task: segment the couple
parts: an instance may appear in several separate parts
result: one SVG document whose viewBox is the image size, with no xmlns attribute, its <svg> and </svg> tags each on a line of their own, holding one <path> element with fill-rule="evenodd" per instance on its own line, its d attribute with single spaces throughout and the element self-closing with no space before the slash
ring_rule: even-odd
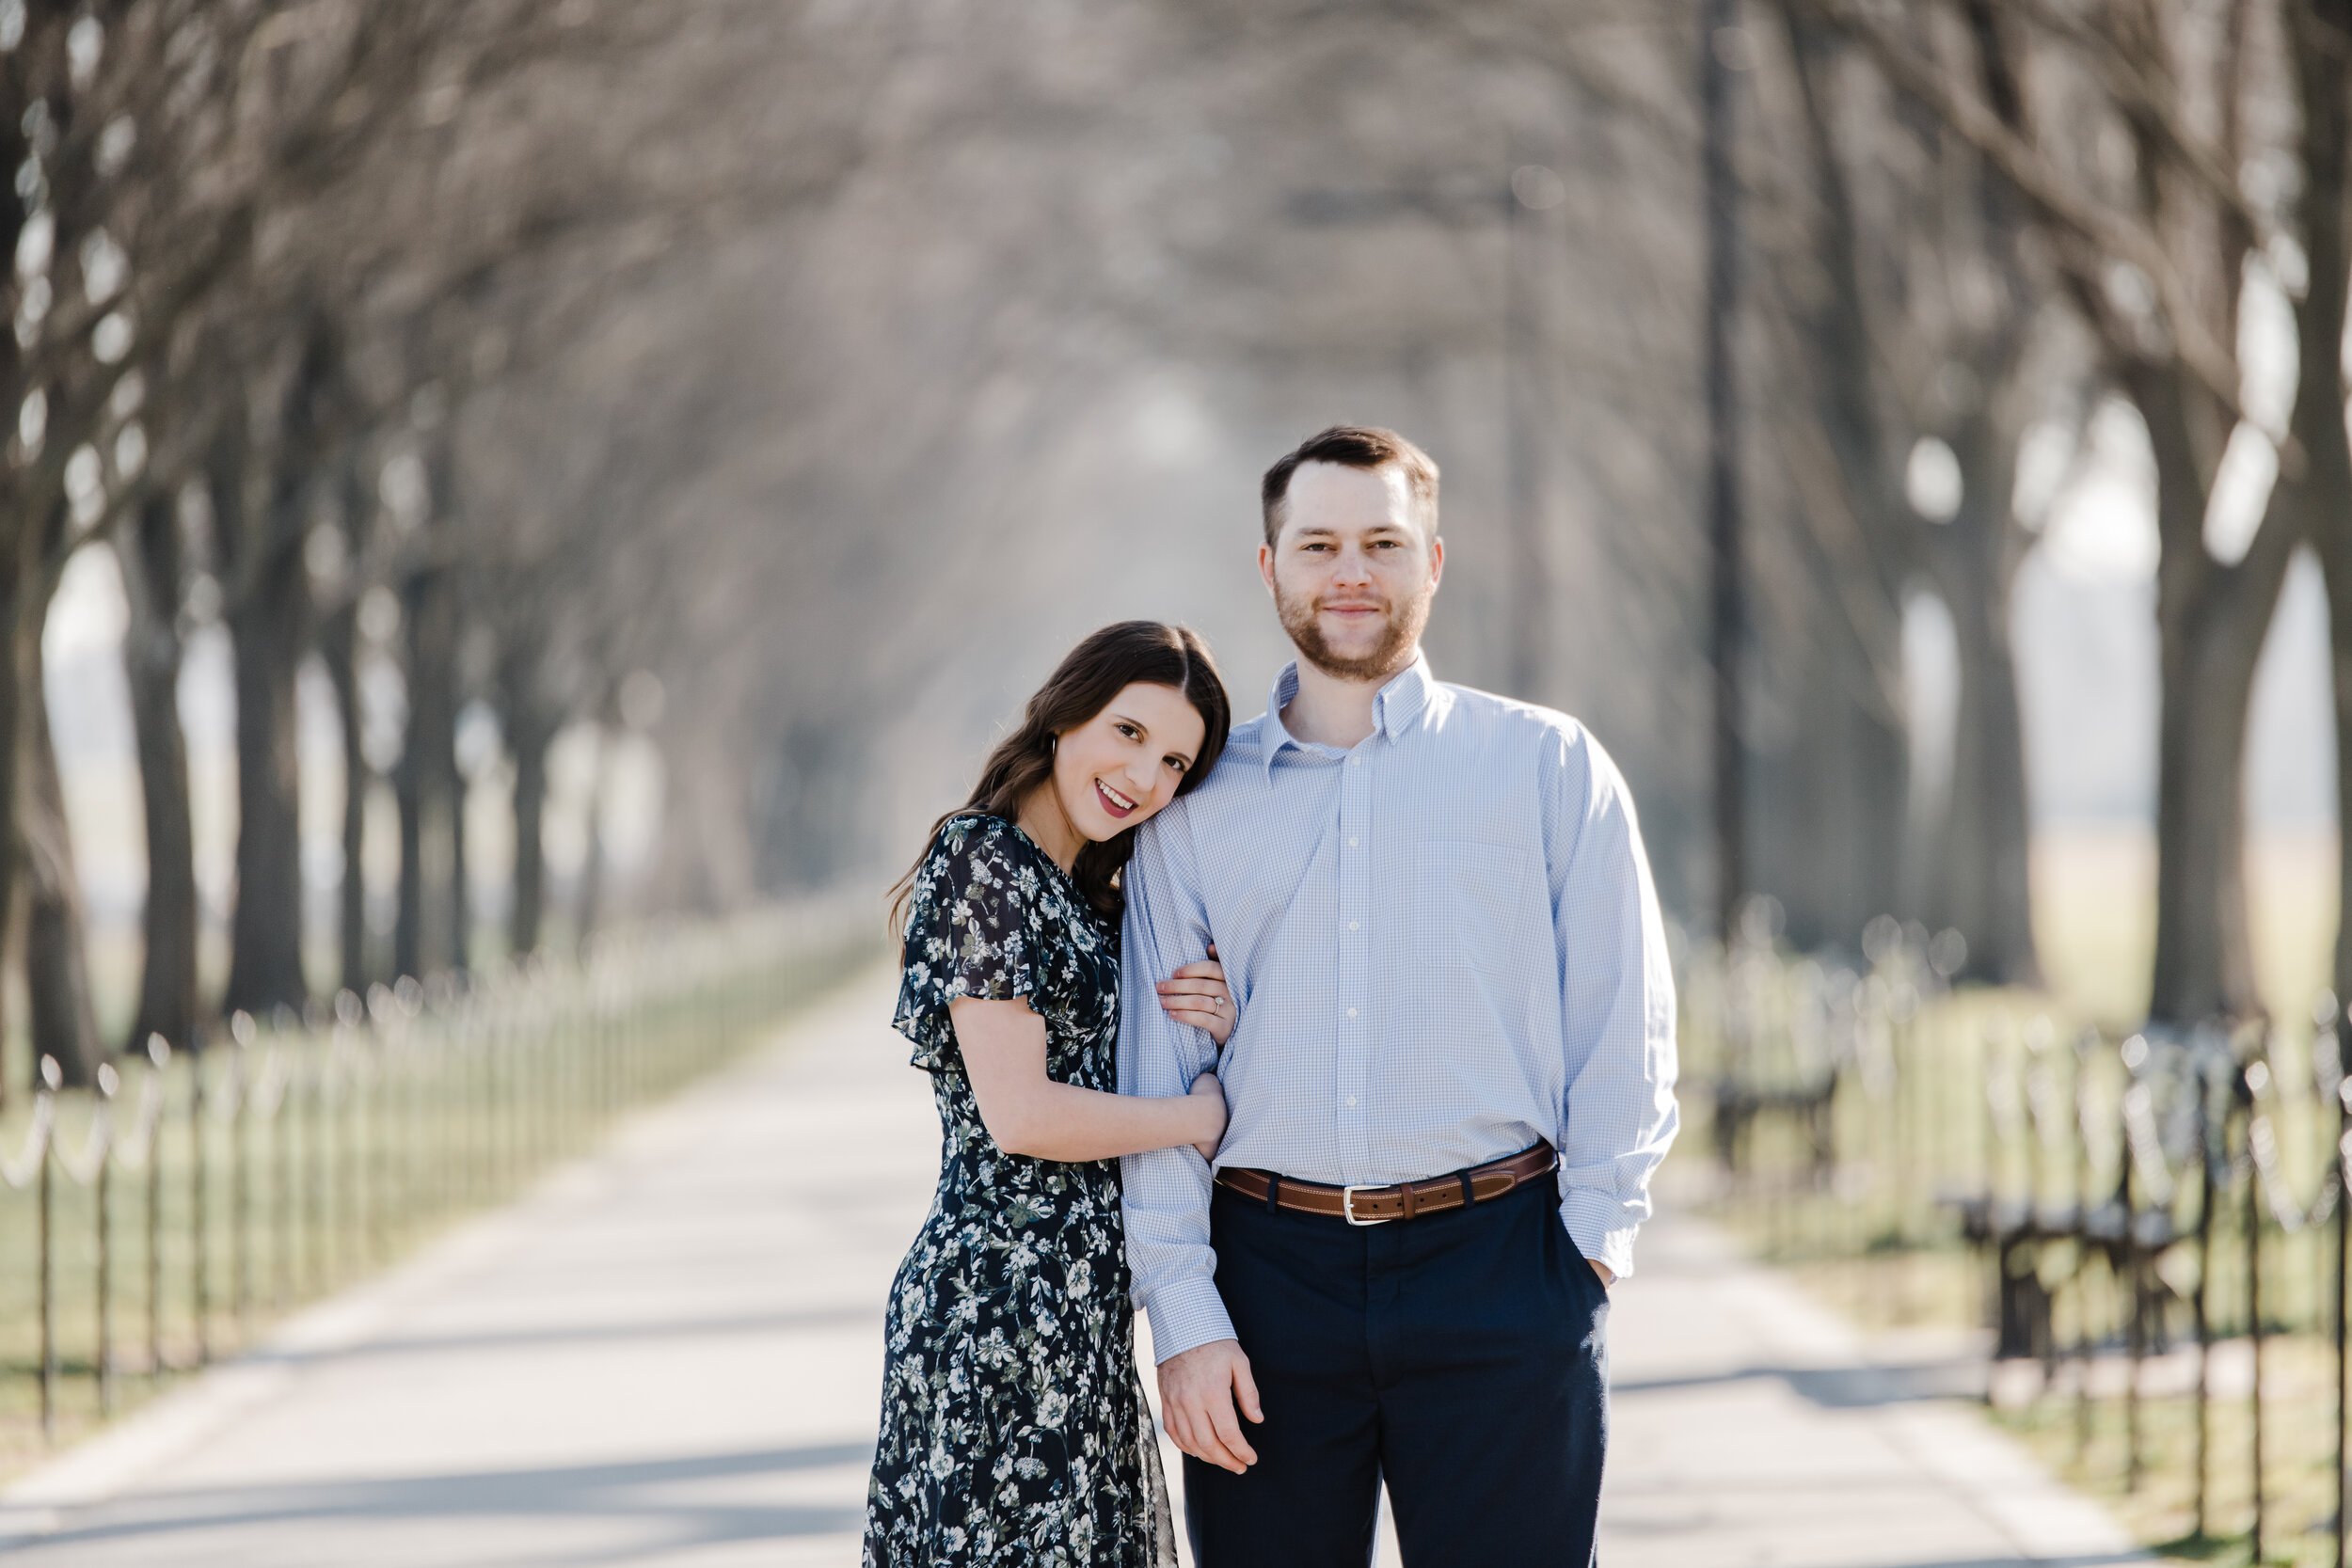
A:
<svg viewBox="0 0 2352 1568">
<path fill-rule="evenodd" d="M 1166 1428 L 1185 1456 L 1186 1527 L 1200 1568 L 1359 1568 L 1370 1560 L 1383 1480 L 1408 1565 L 1589 1564 L 1605 1446 L 1607 1290 L 1628 1273 L 1651 1176 L 1677 1130 L 1673 996 L 1661 919 L 1627 785 L 1598 744 L 1563 714 L 1436 682 L 1418 645 L 1443 566 L 1435 464 L 1393 432 L 1340 427 L 1313 436 L 1265 474 L 1261 572 L 1299 657 L 1275 680 L 1266 714 L 1232 731 L 1223 684 L 1193 633 L 1146 621 L 1105 627 L 1066 657 L 899 888 L 905 969 L 895 1022 L 932 1077 L 945 1141 L 936 1202 L 896 1279 L 864 1552 L 867 1566 L 1173 1564 L 1174 1542 L 1153 1432 L 1133 1360 L 1131 1296 L 1150 1313 Z"/>
</svg>

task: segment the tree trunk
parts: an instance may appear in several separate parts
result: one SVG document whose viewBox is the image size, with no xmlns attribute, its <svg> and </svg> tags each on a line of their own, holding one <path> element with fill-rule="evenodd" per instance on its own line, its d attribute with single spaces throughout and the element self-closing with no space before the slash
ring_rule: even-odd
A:
<svg viewBox="0 0 2352 1568">
<path fill-rule="evenodd" d="M 1937 924 L 1959 930 L 1968 945 L 1963 977 L 1998 984 L 2034 985 L 2039 978 L 2030 898 L 2030 832 L 2022 716 L 2010 628 L 2011 590 L 2023 550 L 2010 512 L 2017 431 L 1981 410 L 1957 430 L 1954 445 L 1963 479 L 1961 511 L 1933 535 L 1930 558 L 1955 628 L 1959 686 L 1951 755 L 1951 776 L 1943 822 L 1930 847 L 1931 916 Z"/>
<path fill-rule="evenodd" d="M 448 964 L 453 972 L 462 974 L 469 970 L 472 953 L 473 920 L 468 865 L 467 815 L 469 783 L 455 763 L 455 716 L 457 706 L 453 693 L 449 705 L 452 719 L 447 752 L 449 761 L 444 779 L 449 847 L 448 895 L 449 912 Z"/>
<path fill-rule="evenodd" d="M 19 828 L 30 768 L 25 742 L 26 706 L 23 697 L 39 675 L 40 617 L 28 611 L 25 603 L 39 578 L 37 530 L 22 524 L 0 553 L 0 963 L 18 952 L 24 900 L 20 895 L 24 879 L 25 849 Z M 22 500 L 10 494 L 0 499 L 0 508 Z M 0 1010 L 0 1036 L 7 1031 L 6 1012 Z M 0 1002 L 6 1002 L 7 988 L 0 984 Z"/>
<path fill-rule="evenodd" d="M 365 851 L 366 805 L 374 778 L 365 752 L 357 666 L 358 641 L 356 606 L 340 609 L 323 626 L 319 640 L 322 658 L 335 694 L 345 782 L 342 824 L 342 869 L 338 899 L 339 986 L 363 995 L 371 980 L 367 959 Z"/>
<path fill-rule="evenodd" d="M 592 791 L 586 813 L 585 851 L 577 896 L 574 938 L 576 950 L 584 950 L 604 915 L 608 869 L 602 825 L 608 793 L 613 729 L 609 718 L 597 736 Z"/>
<path fill-rule="evenodd" d="M 548 754 L 555 728 L 538 715 L 528 697 L 510 696 L 508 716 L 509 740 L 516 761 L 513 808 L 515 826 L 515 860 L 509 931 L 510 956 L 518 958 L 536 951 L 542 940 L 546 897 L 546 863 L 543 838 L 546 805 L 548 794 Z"/>
<path fill-rule="evenodd" d="M 2328 602 L 2331 683 L 2334 711 L 2338 852 L 2338 920 L 2330 964 L 2332 989 L 2340 1003 L 2352 996 L 2352 538 L 2346 537 L 2352 519 L 2340 513 L 2332 527 L 2319 530 L 2320 555 Z M 2340 509 L 2352 510 L 2352 485 L 2337 503 Z"/>
<path fill-rule="evenodd" d="M 151 1033 L 184 1050 L 194 1038 L 199 1009 L 198 959 L 200 910 L 195 872 L 187 750 L 177 704 L 183 651 L 176 617 L 183 569 L 173 499 L 161 494 L 149 499 L 124 526 L 117 546 L 130 614 L 123 652 L 142 790 L 149 882 L 143 913 L 144 957 L 139 1006 L 128 1046 L 135 1053 Z"/>
<path fill-rule="evenodd" d="M 2159 740 L 2157 928 L 2150 1013 L 2158 1022 L 2186 1023 L 2220 1014 L 2251 1014 L 2259 1006 L 2250 948 L 2244 880 L 2243 756 L 2251 684 L 2277 591 L 2265 597 L 2233 594 L 2201 628 L 2165 626 Z"/>
<path fill-rule="evenodd" d="M 1936 858 L 1940 863 L 1940 923 L 1959 931 L 1968 945 L 1963 978 L 2010 985 L 2036 985 L 2040 973 L 2032 923 L 2030 886 L 2030 834 L 2024 736 L 2015 661 L 2009 639 L 2009 585 L 2005 580 L 1989 599 L 1961 600 L 1953 612 L 1959 649 L 1959 687 L 1950 790 Z"/>
<path fill-rule="evenodd" d="M 2243 756 L 2251 684 L 2300 520 L 2286 484 L 2274 488 L 2264 518 L 2242 561 L 2227 564 L 2215 559 L 2202 539 L 2213 478 L 2230 432 L 2230 413 L 2175 363 L 2126 365 L 2121 378 L 2146 422 L 2154 467 L 2160 554 L 2156 581 L 2160 695 L 2156 825 L 2157 870 L 2156 928 L 2149 1011 L 2155 1022 L 2194 1023 L 2218 1014 L 2246 1015 L 2258 1007 L 2244 888 Z"/>
<path fill-rule="evenodd" d="M 851 726 L 826 716 L 787 721 L 770 750 L 770 763 L 752 793 L 756 811 L 756 888 L 777 895 L 831 884 L 859 857 L 863 824 L 859 821 L 858 781 L 866 758 Z"/>
<path fill-rule="evenodd" d="M 27 768 L 19 830 L 24 843 L 26 892 L 25 964 L 30 1029 L 35 1052 L 56 1059 L 66 1085 L 91 1085 L 103 1053 L 99 1040 L 88 978 L 81 893 L 43 688 L 39 636 L 30 637 L 30 676 L 24 689 L 24 750 Z"/>
<path fill-rule="evenodd" d="M 1834 760 L 1817 754 L 1813 766 L 1822 770 L 1821 820 L 1812 845 L 1827 871 L 1825 915 L 1843 942 L 1857 943 L 1865 925 L 1881 914 L 1909 915 L 1902 898 L 1910 771 L 1908 729 L 1901 717 L 1870 703 L 1847 698 L 1836 703 L 1834 718 L 1841 736 Z"/>
<path fill-rule="evenodd" d="M 396 897 L 393 966 L 396 974 L 404 977 L 421 976 L 424 971 L 425 879 L 423 873 L 423 815 L 419 798 L 419 785 L 413 754 L 405 748 L 394 776 L 400 832 L 400 871 Z M 413 733 L 406 746 L 414 746 Z"/>
<path fill-rule="evenodd" d="M 2329 600 L 2332 688 L 2336 712 L 2339 917 L 2331 970 L 2336 997 L 2352 998 L 2352 441 L 2346 435 L 2341 356 L 2352 275 L 2352 238 L 2347 237 L 2344 202 L 2352 178 L 2352 111 L 2344 62 L 2352 36 L 2352 0 L 2314 0 L 2287 8 L 2300 103 L 2303 177 L 2297 198 L 2309 281 L 2297 311 L 2298 357 L 2303 368 L 2291 424 L 2305 459 L 2300 475 L 2282 473 L 2282 482 L 2298 485 L 2292 498 L 2303 508 L 2303 531 L 2319 552 Z"/>
<path fill-rule="evenodd" d="M 459 894 L 462 785 L 454 757 L 456 607 L 454 586 L 441 571 L 425 571 L 411 579 L 404 598 L 406 642 L 407 726 L 399 773 L 403 847 L 400 930 L 396 941 L 403 974 L 422 975 L 463 965 L 465 905 Z"/>
<path fill-rule="evenodd" d="M 2217 462 L 2220 436 L 2199 442 L 2216 424 L 2209 399 L 2192 402 L 2182 378 L 2137 377 L 2134 395 L 2148 421 L 2157 465 L 2159 530 L 2165 543 L 2157 584 L 2163 680 L 2159 760 L 2157 929 L 2150 1012 L 2171 1023 L 2260 1011 L 2244 884 L 2244 748 L 2251 685 L 2294 548 L 2306 538 L 2317 545 L 2329 583 L 2340 750 L 2345 706 L 2344 598 L 2352 592 L 2352 570 L 2342 537 L 2352 502 L 2352 451 L 2346 445 L 2341 348 L 2345 328 L 2348 256 L 2345 231 L 2348 115 L 2343 55 L 2352 37 L 2352 6 L 2328 0 L 2287 8 L 2299 105 L 2302 174 L 2296 203 L 2310 281 L 2296 312 L 2299 373 L 2289 426 L 2297 452 L 2283 463 L 2263 520 L 2240 562 L 2217 563 L 2201 545 L 2208 484 L 2194 484 L 2188 465 L 2202 451 Z M 2342 934 L 2336 958 L 2339 976 L 2348 972 Z M 2352 865 L 2339 879 L 2352 887 Z"/>
<path fill-rule="evenodd" d="M 0 679 L 0 954 L 17 951 L 15 922 L 24 919 L 28 1015 L 35 1068 L 43 1053 L 56 1058 L 68 1085 L 90 1083 L 101 1054 L 90 1001 L 81 922 L 80 895 L 48 724 L 41 658 L 41 634 L 55 577 L 42 569 L 46 551 L 63 523 L 62 505 L 40 524 L 24 524 L 0 562 L 0 653 L 6 654 L 5 679 Z"/>
<path fill-rule="evenodd" d="M 1877 681 L 1856 650 L 1850 624 L 1825 607 L 1804 623 L 1769 635 L 1804 640 L 1799 648 L 1775 650 L 1783 673 L 1776 683 L 1778 719 L 1759 725 L 1753 770 L 1756 820 L 1772 824 L 1773 832 L 1756 835 L 1751 847 L 1754 887 L 1782 904 L 1788 942 L 1799 947 L 1857 948 L 1864 927 L 1878 914 L 1901 913 L 1899 870 L 1904 859 L 1909 768 L 1906 732 L 1878 700 Z"/>
<path fill-rule="evenodd" d="M 225 617 L 234 655 L 239 823 L 230 973 L 223 1006 L 262 1014 L 282 1006 L 299 1008 L 309 994 L 302 965 L 303 888 L 300 857 L 295 689 L 298 665 L 306 646 L 309 595 L 299 534 L 251 542 L 259 559 L 250 559 Z M 234 483 L 215 485 L 215 516 L 227 509 L 242 510 Z"/>
<path fill-rule="evenodd" d="M 1834 79 L 1843 44 L 1833 32 L 1795 6 L 1782 7 L 1803 119 L 1806 165 L 1820 204 L 1808 226 L 1808 259 L 1820 275 L 1799 291 L 1799 370 L 1811 400 L 1794 418 L 1810 418 L 1835 468 L 1836 505 L 1820 513 L 1800 501 L 1801 547 L 1820 557 L 1823 618 L 1800 633 L 1817 639 L 1810 661 L 1823 668 L 1821 689 L 1803 695 L 1792 762 L 1813 830 L 1784 849 L 1814 894 L 1808 909 L 1788 904 L 1789 937 L 1851 943 L 1877 914 L 1908 914 L 1909 718 L 1901 696 L 1901 594 L 1915 567 L 1919 522 L 1906 502 L 1898 465 L 1908 442 L 1891 426 L 1865 299 L 1863 229 L 1851 180 L 1835 134 Z"/>
</svg>

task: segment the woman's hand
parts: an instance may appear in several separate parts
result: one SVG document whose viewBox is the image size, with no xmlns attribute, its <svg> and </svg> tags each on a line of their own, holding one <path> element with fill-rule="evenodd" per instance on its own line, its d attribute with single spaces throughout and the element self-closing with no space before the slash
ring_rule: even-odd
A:
<svg viewBox="0 0 2352 1568">
<path fill-rule="evenodd" d="M 1213 942 L 1206 959 L 1184 965 L 1156 987 L 1162 1006 L 1176 1022 L 1197 1027 L 1209 1034 L 1221 1050 L 1231 1037 L 1238 1017 Z"/>
<path fill-rule="evenodd" d="M 1208 1133 L 1193 1145 L 1206 1160 L 1213 1162 L 1227 1124 L 1228 1113 L 1221 1085 L 1214 1072 L 1203 1072 L 1194 1081 L 1189 1096 L 1204 1102 L 1202 1110 L 1212 1117 Z"/>
</svg>

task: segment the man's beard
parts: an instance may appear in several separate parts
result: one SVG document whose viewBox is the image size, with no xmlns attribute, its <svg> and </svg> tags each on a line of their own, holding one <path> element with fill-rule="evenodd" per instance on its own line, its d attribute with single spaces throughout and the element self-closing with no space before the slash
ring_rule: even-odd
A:
<svg viewBox="0 0 2352 1568">
<path fill-rule="evenodd" d="M 1370 651 L 1359 657 L 1347 657 L 1331 649 L 1319 628 L 1315 597 L 1287 594 L 1278 582 L 1275 594 L 1279 619 L 1302 657 L 1326 674 L 1341 680 L 1368 681 L 1393 675 L 1409 664 L 1427 620 L 1434 594 L 1425 590 L 1391 604 L 1381 637 Z"/>
</svg>

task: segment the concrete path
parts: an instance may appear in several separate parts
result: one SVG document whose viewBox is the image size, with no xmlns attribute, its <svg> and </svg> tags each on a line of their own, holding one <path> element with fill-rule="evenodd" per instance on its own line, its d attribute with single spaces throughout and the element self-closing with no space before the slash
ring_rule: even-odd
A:
<svg viewBox="0 0 2352 1568">
<path fill-rule="evenodd" d="M 264 1352 L 208 1377 L 0 1495 L 0 1548 L 13 1568 L 472 1568 L 604 1564 L 693 1568 L 854 1563 L 880 1369 L 879 1320 L 885 1286 L 929 1200 L 936 1142 L 928 1092 L 886 1026 L 887 982 L 864 980 L 741 1069 L 631 1124 L 605 1153 L 561 1173 L 523 1203 L 453 1234 L 398 1274 L 290 1323 Z M 1738 1264 L 1703 1227 L 1660 1222 L 1645 1239 L 1643 1274 L 1620 1288 L 1613 1324 L 1616 1417 L 1601 1556 L 1612 1564 L 1947 1568 L 2043 1560 L 2079 1567 L 2131 1560 L 2102 1516 L 2052 1486 L 1963 1406 L 1904 1400 L 1902 1376 L 1866 1365 L 1843 1329 L 1772 1276 Z"/>
</svg>

